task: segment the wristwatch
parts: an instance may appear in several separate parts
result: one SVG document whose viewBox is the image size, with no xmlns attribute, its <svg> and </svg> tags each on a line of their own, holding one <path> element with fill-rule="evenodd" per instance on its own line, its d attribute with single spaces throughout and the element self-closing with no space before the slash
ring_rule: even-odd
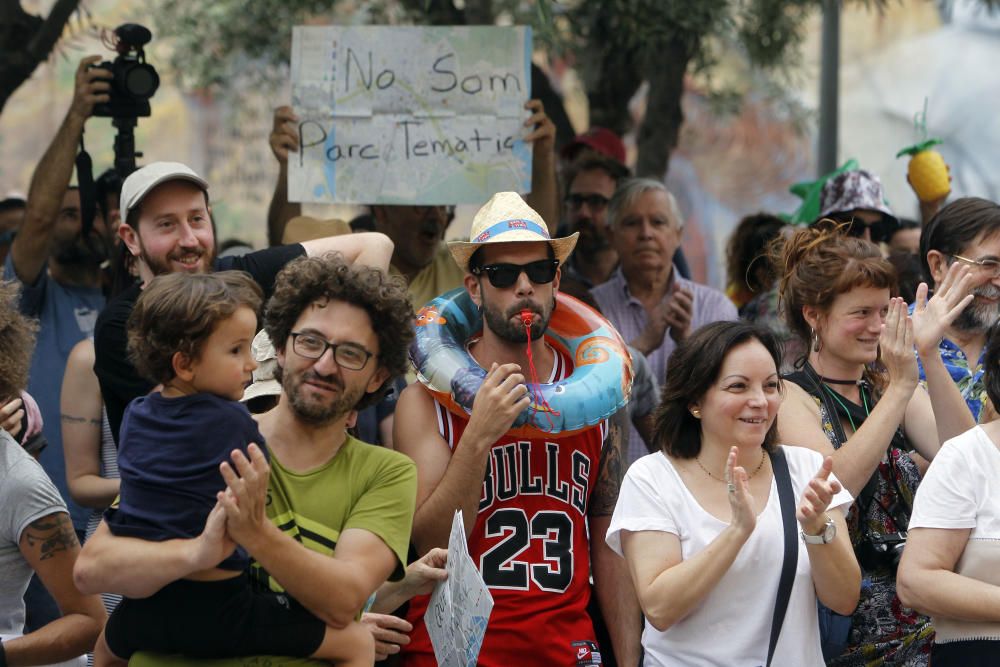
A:
<svg viewBox="0 0 1000 667">
<path fill-rule="evenodd" d="M 823 529 L 818 535 L 809 535 L 802 531 L 800 533 L 802 540 L 805 544 L 819 545 L 831 543 L 836 535 L 837 531 L 836 526 L 832 518 L 828 518 Z"/>
</svg>

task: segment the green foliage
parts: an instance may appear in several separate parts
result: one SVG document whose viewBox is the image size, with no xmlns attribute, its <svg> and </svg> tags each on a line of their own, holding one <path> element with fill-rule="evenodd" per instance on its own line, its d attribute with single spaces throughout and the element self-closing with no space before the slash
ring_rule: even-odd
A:
<svg viewBox="0 0 1000 667">
<path fill-rule="evenodd" d="M 155 11 L 156 39 L 170 39 L 173 47 L 172 64 L 184 85 L 191 87 L 204 87 L 216 84 L 225 87 L 231 81 L 248 74 L 267 78 L 268 67 L 285 68 L 289 57 L 292 26 L 306 23 L 327 15 L 332 3 L 327 0 L 252 0 L 213 0 L 209 2 L 190 2 L 186 0 L 160 0 Z"/>
</svg>

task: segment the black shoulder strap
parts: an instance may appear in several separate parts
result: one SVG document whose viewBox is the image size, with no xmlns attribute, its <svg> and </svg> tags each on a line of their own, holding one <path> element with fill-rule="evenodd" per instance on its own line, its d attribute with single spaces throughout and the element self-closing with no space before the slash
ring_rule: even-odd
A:
<svg viewBox="0 0 1000 667">
<path fill-rule="evenodd" d="M 788 465 L 782 449 L 779 445 L 770 455 L 781 510 L 784 538 L 784 553 L 772 622 L 766 665 L 770 667 L 789 601 L 798 559 L 798 544 L 795 514 L 795 502 Z"/>
</svg>

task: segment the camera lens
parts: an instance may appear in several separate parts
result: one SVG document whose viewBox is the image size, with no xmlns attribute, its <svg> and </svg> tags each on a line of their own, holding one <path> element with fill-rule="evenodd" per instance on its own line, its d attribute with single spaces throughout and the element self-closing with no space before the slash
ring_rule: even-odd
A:
<svg viewBox="0 0 1000 667">
<path fill-rule="evenodd" d="M 122 80 L 124 90 L 129 94 L 135 97 L 145 99 L 151 97 L 157 89 L 159 84 L 159 77 L 152 67 L 143 63 L 137 63 L 128 68 L 123 72 Z"/>
</svg>

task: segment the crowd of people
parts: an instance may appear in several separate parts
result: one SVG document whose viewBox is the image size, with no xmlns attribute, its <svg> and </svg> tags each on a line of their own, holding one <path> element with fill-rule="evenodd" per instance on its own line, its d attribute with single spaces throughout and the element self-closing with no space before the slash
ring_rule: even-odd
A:
<svg viewBox="0 0 1000 667">
<path fill-rule="evenodd" d="M 446 579 L 452 517 L 460 509 L 470 553 L 494 601 L 476 665 L 974 666 L 1000 662 L 1000 495 L 1000 371 L 1000 204 L 976 197 L 920 202 L 921 221 L 899 219 L 886 202 L 878 176 L 860 168 L 837 172 L 824 184 L 817 219 L 795 226 L 768 212 L 743 218 L 729 242 L 724 292 L 693 280 L 683 255 L 684 214 L 661 181 L 631 177 L 620 138 L 595 127 L 557 153 L 554 127 L 537 99 L 525 104 L 525 133 L 533 154 L 532 194 L 496 193 L 478 210 L 467 239 L 445 242 L 453 207 L 373 205 L 351 224 L 309 218 L 287 196 L 287 160 L 296 147 L 294 112 L 277 108 L 269 141 L 280 171 L 267 219 L 268 249 L 217 241 L 207 181 L 185 164 L 159 160 L 122 177 L 109 169 L 89 192 L 71 185 L 76 148 L 94 105 L 107 99 L 107 73 L 80 63 L 70 110 L 35 170 L 26 197 L 0 201 L 0 589 L 0 665 L 341 664 L 437 665 L 427 618 L 432 588 Z M 449 389 L 414 373 L 408 355 L 419 328 L 449 324 L 429 303 L 446 293 L 469 304 L 474 334 L 457 345 L 468 371 Z M 600 406 L 583 427 L 554 433 L 543 386 L 572 387 L 573 374 L 612 355 L 623 365 L 611 388 L 565 399 Z M 573 350 L 556 338 L 556 313 L 575 308 L 599 312 L 612 334 Z M 465 409 L 448 392 L 471 394 Z"/>
</svg>

